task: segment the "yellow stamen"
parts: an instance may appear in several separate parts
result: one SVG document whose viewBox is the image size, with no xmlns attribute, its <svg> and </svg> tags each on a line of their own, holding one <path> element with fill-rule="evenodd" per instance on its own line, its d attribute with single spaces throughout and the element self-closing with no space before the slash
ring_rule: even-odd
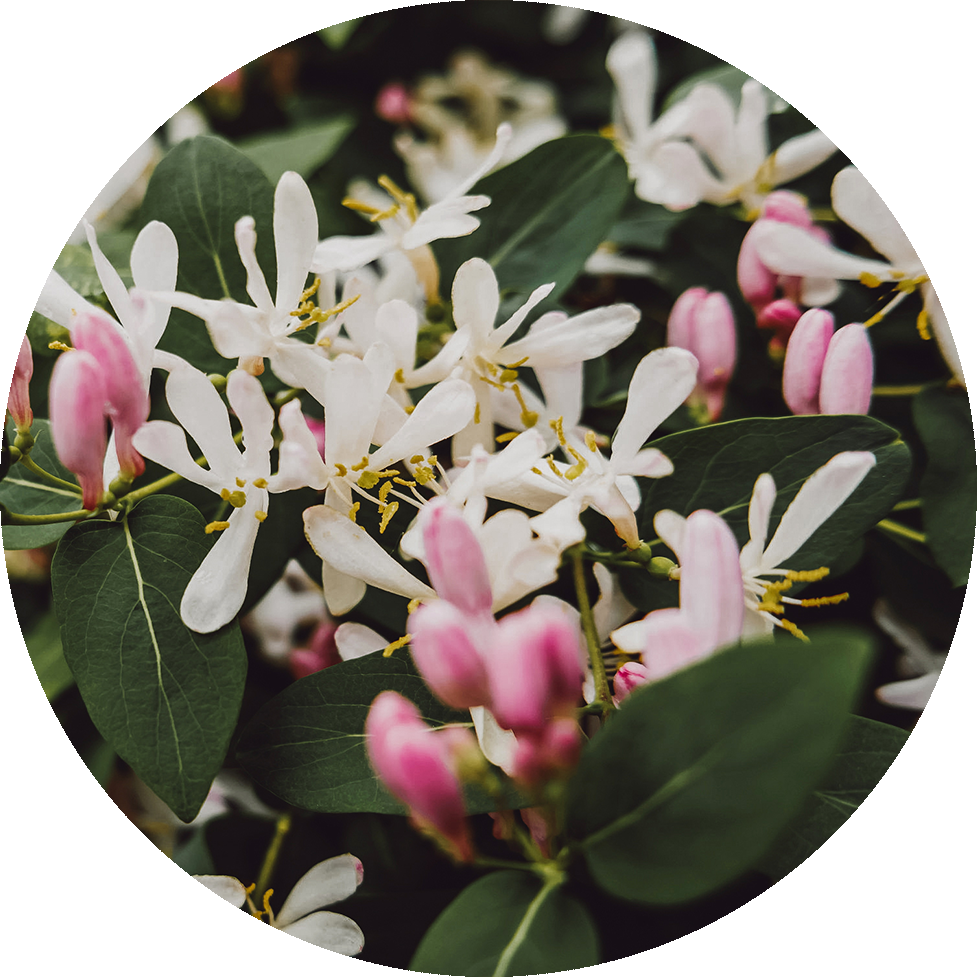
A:
<svg viewBox="0 0 977 977">
<path fill-rule="evenodd" d="M 594 431 L 588 430 L 585 436 L 585 443 L 590 451 L 596 453 L 598 449 L 597 444 L 596 435 Z"/>
<path fill-rule="evenodd" d="M 566 449 L 577 462 L 564 473 L 566 478 L 572 481 L 581 475 L 587 469 L 588 464 L 585 458 L 571 446 L 565 445 Z"/>
<path fill-rule="evenodd" d="M 411 464 L 417 464 L 424 461 L 424 456 L 420 454 L 412 456 L 409 460 Z"/>
<path fill-rule="evenodd" d="M 549 425 L 553 431 L 557 434 L 558 440 L 562 447 L 566 447 L 567 445 L 566 439 L 563 428 L 563 419 L 562 416 L 549 421 Z"/>
<path fill-rule="evenodd" d="M 540 476 L 544 475 L 543 474 L 537 467 L 531 467 L 530 471 Z"/>
<path fill-rule="evenodd" d="M 416 480 L 422 486 L 435 479 L 435 473 L 430 467 L 423 465 L 419 465 L 415 467 L 413 474 Z"/>
<path fill-rule="evenodd" d="M 369 490 L 375 487 L 381 479 L 378 473 L 369 471 L 363 471 L 359 477 L 356 484 L 363 489 Z"/>
<path fill-rule="evenodd" d="M 223 491 L 220 496 L 226 500 L 233 508 L 242 508 L 246 503 L 247 499 L 246 494 L 242 491 L 239 490 L 229 494 L 225 499 Z"/>
<path fill-rule="evenodd" d="M 870 288 L 878 288 L 883 282 L 883 280 L 877 276 L 868 272 L 862 272 L 859 276 L 859 281 L 864 285 Z"/>
<path fill-rule="evenodd" d="M 400 210 L 400 206 L 395 203 L 388 209 L 378 212 L 369 218 L 371 222 L 377 222 L 395 216 Z"/>
<path fill-rule="evenodd" d="M 334 467 L 336 471 L 337 476 L 342 477 L 346 477 L 348 469 L 341 463 L 336 463 Z"/>
<path fill-rule="evenodd" d="M 267 488 L 268 483 L 266 479 L 262 478 L 258 478 L 252 482 L 253 486 L 260 489 L 264 489 Z"/>
<path fill-rule="evenodd" d="M 268 513 L 264 511 L 260 510 L 256 510 L 254 514 L 259 523 L 264 521 L 267 517 Z"/>
<path fill-rule="evenodd" d="M 504 369 L 500 375 L 500 380 L 504 383 L 515 381 L 519 378 L 518 370 L 512 369 Z"/>
<path fill-rule="evenodd" d="M 546 461 L 551 471 L 556 475 L 561 478 L 563 477 L 563 473 L 559 470 L 555 463 L 552 455 L 548 455 L 544 460 Z"/>
<path fill-rule="evenodd" d="M 789 633 L 803 641 L 808 642 L 810 639 L 793 623 L 785 619 L 781 619 L 780 624 Z"/>
<path fill-rule="evenodd" d="M 58 341 L 53 341 L 48 344 L 48 349 L 59 351 L 74 351 L 74 348 L 69 346 L 62 342 Z"/>
<path fill-rule="evenodd" d="M 519 432 L 509 432 L 498 436 L 497 435 L 495 439 L 497 443 L 505 443 L 514 439 L 519 436 Z"/>
<path fill-rule="evenodd" d="M 381 517 L 379 530 L 382 535 L 391 520 L 396 513 L 399 507 L 399 503 L 395 501 L 384 507 Z"/>
<path fill-rule="evenodd" d="M 363 456 L 360 462 L 355 465 L 351 466 L 351 471 L 361 471 L 365 469 L 369 466 L 369 460 L 368 456 Z"/>
<path fill-rule="evenodd" d="M 404 372 L 402 368 L 399 368 L 395 371 L 394 378 L 395 381 L 402 384 L 406 382 Z"/>
<path fill-rule="evenodd" d="M 506 365 L 504 369 L 511 370 L 515 370 L 527 362 L 530 357 L 527 355 L 518 361 L 512 364 Z"/>
<path fill-rule="evenodd" d="M 848 592 L 817 598 L 801 599 L 801 606 L 806 607 L 818 607 L 839 604 L 848 600 L 850 596 Z"/>
<path fill-rule="evenodd" d="M 413 413 L 415 409 L 415 405 L 409 405 L 405 407 L 404 406 L 404 410 L 407 415 L 409 415 Z"/>
<path fill-rule="evenodd" d="M 488 377 L 482 376 L 477 377 L 484 382 L 501 391 L 504 391 L 506 388 L 504 383 L 494 380 Z"/>
<path fill-rule="evenodd" d="M 785 578 L 790 581 L 795 582 L 816 582 L 822 580 L 830 574 L 830 569 L 827 567 L 821 567 L 816 569 L 807 571 L 787 571 Z"/>
<path fill-rule="evenodd" d="M 273 921 L 274 917 L 274 914 L 270 907 L 270 898 L 274 893 L 274 889 L 268 889 L 264 894 L 262 902 L 263 902 L 263 914 L 269 915 L 269 921 Z"/>
<path fill-rule="evenodd" d="M 514 384 L 512 389 L 516 397 L 521 409 L 520 421 L 527 429 L 535 426 L 539 419 L 538 412 L 529 410 L 526 404 L 518 384 Z"/>
<path fill-rule="evenodd" d="M 383 484 L 378 491 L 378 499 L 381 503 L 385 503 L 388 494 L 392 487 L 392 483 L 388 481 L 383 483 Z"/>
<path fill-rule="evenodd" d="M 404 191 L 387 176 L 382 174 L 377 181 L 380 187 L 387 191 L 399 206 L 403 206 L 407 210 L 409 219 L 412 223 L 416 221 L 419 215 L 415 196 Z"/>
<path fill-rule="evenodd" d="M 404 636 L 387 645 L 383 650 L 383 657 L 390 657 L 393 653 L 393 652 L 410 643 L 411 635 L 405 634 Z"/>
<path fill-rule="evenodd" d="M 349 518 L 355 525 L 356 521 L 356 515 L 360 508 L 360 502 L 355 502 L 349 510 L 348 515 Z"/>
<path fill-rule="evenodd" d="M 205 533 L 210 534 L 216 531 L 226 530 L 229 527 L 230 523 L 226 521 L 216 521 L 210 523 L 205 526 Z"/>
<path fill-rule="evenodd" d="M 929 325 L 929 316 L 926 310 L 922 309 L 917 317 L 916 324 L 917 330 L 920 336 L 924 340 L 932 340 L 932 334 Z"/>
<path fill-rule="evenodd" d="M 480 422 L 480 403 L 476 402 L 473 421 L 477 426 Z"/>
<path fill-rule="evenodd" d="M 422 603 L 420 599 L 415 598 L 415 599 L 410 600 L 407 606 L 408 613 L 413 613 L 420 607 Z"/>
<path fill-rule="evenodd" d="M 235 480 L 238 487 L 243 488 L 247 485 L 246 480 L 239 477 L 238 476 Z"/>
<path fill-rule="evenodd" d="M 369 215 L 375 215 L 381 213 L 379 209 L 371 205 L 365 203 L 354 198 L 347 197 L 342 200 L 341 205 L 349 209 Z"/>
<path fill-rule="evenodd" d="M 417 484 L 416 481 L 404 479 L 398 476 L 393 478 L 393 482 L 402 485 L 406 487 L 413 487 Z"/>
</svg>

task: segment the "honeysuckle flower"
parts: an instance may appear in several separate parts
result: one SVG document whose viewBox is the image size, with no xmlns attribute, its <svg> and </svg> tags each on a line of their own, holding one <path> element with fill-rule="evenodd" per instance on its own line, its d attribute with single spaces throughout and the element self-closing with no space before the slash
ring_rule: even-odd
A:
<svg viewBox="0 0 977 977">
<path fill-rule="evenodd" d="M 84 923 L 94 931 L 90 933 L 67 930 L 39 934 L 0 948 L 0 973 L 39 977 L 60 973 L 92 960 L 105 959 L 98 977 L 110 977 L 132 956 L 150 972 L 163 977 L 175 977 L 179 972 L 176 966 L 153 941 L 169 931 L 189 927 L 233 911 L 244 902 L 245 889 L 238 880 L 225 875 L 193 875 L 171 880 L 164 885 L 143 919 L 113 873 L 116 890 L 122 898 L 106 904 L 96 895 Z"/>
<path fill-rule="evenodd" d="M 31 377 L 34 372 L 34 359 L 24 326 L 7 297 L 0 294 L 0 428 L 7 423 L 7 410 L 9 410 L 20 431 L 29 430 L 35 414 L 31 409 L 30 388 Z"/>
<path fill-rule="evenodd" d="M 275 190 L 273 226 L 277 269 L 277 285 L 274 301 L 256 257 L 257 231 L 253 217 L 243 216 L 234 224 L 234 235 L 241 261 L 247 273 L 246 289 L 254 305 L 246 305 L 228 298 L 214 300 L 179 291 L 168 296 L 174 305 L 204 320 L 215 349 L 222 356 L 238 360 L 238 368 L 256 376 L 263 372 L 266 357 L 275 374 L 285 383 L 314 391 L 324 385 L 328 364 L 323 348 L 295 337 L 295 333 L 324 321 L 334 310 L 320 310 L 312 301 L 319 284 L 306 287 L 318 235 L 318 219 L 310 191 L 299 174 L 288 171 L 280 178 Z"/>
<path fill-rule="evenodd" d="M 353 895 L 363 878 L 363 864 L 354 855 L 344 854 L 316 864 L 296 883 L 277 914 L 270 907 L 269 902 L 273 889 L 259 896 L 260 910 L 251 898 L 251 889 L 245 887 L 238 879 L 228 876 L 194 875 L 195 880 L 240 909 L 247 903 L 250 913 L 259 918 L 267 916 L 269 924 L 275 928 L 322 948 L 346 955 L 357 955 L 364 947 L 364 936 L 359 926 L 345 915 L 320 910 L 324 907 L 342 901 Z"/>
<path fill-rule="evenodd" d="M 569 318 L 549 315 L 522 339 L 509 342 L 532 309 L 548 295 L 554 285 L 539 286 L 516 312 L 496 329 L 494 325 L 499 306 L 498 281 L 490 265 L 481 258 L 471 258 L 459 267 L 452 288 L 452 302 L 456 331 L 433 359 L 405 377 L 411 386 L 435 382 L 451 375 L 464 379 L 476 393 L 477 405 L 473 421 L 452 440 L 452 455 L 456 463 L 467 458 L 476 443 L 489 451 L 494 443 L 494 413 L 492 391 L 511 390 L 516 398 L 523 393 L 518 383 L 518 368 L 522 366 L 547 370 L 568 368 L 602 355 L 625 340 L 633 331 L 641 315 L 634 306 L 622 304 L 594 309 Z M 533 426 L 538 419 L 526 408 L 526 426 Z"/>
<path fill-rule="evenodd" d="M 371 193 L 368 186 L 357 186 L 354 197 L 347 198 L 343 204 L 362 213 L 380 228 L 376 234 L 365 236 L 335 236 L 320 242 L 315 250 L 311 269 L 317 273 L 357 270 L 393 251 L 402 251 L 411 262 L 424 288 L 428 301 L 436 301 L 440 284 L 437 265 L 429 246 L 433 240 L 469 235 L 479 226 L 479 220 L 471 214 L 489 205 L 491 201 L 486 195 L 469 195 L 471 188 L 497 164 L 511 137 L 511 127 L 503 123 L 498 130 L 494 149 L 480 165 L 440 200 L 423 210 L 419 209 L 413 195 L 403 191 L 386 176 L 380 178 L 379 183 L 388 196 L 372 203 L 357 198 Z"/>
<path fill-rule="evenodd" d="M 781 617 L 785 604 L 816 606 L 840 602 L 848 595 L 804 601 L 782 595 L 793 583 L 817 581 L 828 575 L 828 568 L 800 571 L 786 568 L 787 562 L 845 502 L 876 463 L 875 456 L 869 452 L 846 451 L 836 455 L 807 478 L 785 511 L 775 532 L 768 542 L 770 517 L 777 494 L 776 484 L 769 473 L 762 474 L 756 481 L 749 506 L 748 520 L 750 538 L 740 552 L 740 564 L 746 612 L 743 621 L 743 638 L 769 636 L 776 625 L 800 636 L 798 627 Z M 680 579 L 684 576 L 687 520 L 671 510 L 663 510 L 655 516 L 654 527 L 660 537 L 678 557 L 681 565 Z M 783 581 L 770 581 L 766 577 L 781 577 Z"/>
<path fill-rule="evenodd" d="M 925 708 L 947 657 L 946 653 L 935 652 L 919 632 L 896 615 L 885 601 L 878 601 L 873 609 L 873 616 L 877 624 L 904 652 L 898 664 L 899 671 L 908 677 L 884 685 L 876 689 L 875 696 L 882 702 L 893 707 L 920 710 Z"/>
<path fill-rule="evenodd" d="M 869 157 L 887 159 L 900 153 L 924 160 L 927 169 L 936 176 L 959 176 L 977 169 L 977 146 L 968 124 L 974 109 L 962 85 L 954 85 L 949 91 L 957 101 L 958 125 L 936 126 L 917 109 L 900 103 L 879 91 L 866 85 L 836 84 L 825 89 L 820 101 L 829 118 L 848 127 L 858 139 L 882 139 L 869 153 Z"/>
<path fill-rule="evenodd" d="M 252 552 L 259 526 L 267 515 L 274 412 L 256 378 L 241 370 L 232 370 L 227 379 L 227 400 L 242 425 L 244 450 L 240 451 L 232 435 L 226 406 L 207 377 L 192 367 L 173 368 L 165 386 L 168 406 L 182 426 L 165 421 L 148 421 L 135 435 L 134 444 L 142 454 L 183 477 L 216 493 L 234 509 L 227 520 L 209 523 L 207 533 L 218 531 L 221 535 L 190 580 L 181 602 L 181 617 L 189 629 L 208 634 L 234 619 L 245 598 Z M 184 427 L 204 453 L 209 468 L 199 466 L 189 452 Z"/>
<path fill-rule="evenodd" d="M 52 136 L 49 122 L 41 118 L 27 102 L 19 102 L 9 111 L 10 143 L 22 165 L 26 184 L 23 191 L 25 210 L 23 221 L 25 231 L 34 238 L 62 240 L 69 244 L 79 244 L 85 239 L 84 220 L 99 225 L 120 208 L 130 209 L 123 199 L 146 172 L 156 155 L 156 144 L 148 125 L 141 115 L 128 114 L 109 125 L 95 115 L 81 120 L 78 129 L 67 143 L 59 143 Z"/>
<path fill-rule="evenodd" d="M 871 287 L 894 283 L 897 294 L 880 312 L 866 321 L 866 326 L 877 322 L 909 294 L 918 289 L 922 298 L 923 308 L 918 319 L 919 332 L 926 337 L 932 332 L 949 367 L 958 381 L 964 383 L 963 372 L 942 306 L 919 258 L 899 224 L 874 189 L 856 167 L 846 167 L 837 174 L 832 185 L 832 205 L 839 218 L 863 236 L 876 251 L 888 259 L 888 263 L 843 252 L 791 225 L 773 222 L 756 229 L 754 243 L 761 260 L 779 274 L 858 280 Z"/>
<path fill-rule="evenodd" d="M 715 650 L 737 642 L 742 630 L 745 611 L 738 545 L 734 535 L 722 518 L 710 510 L 696 510 L 685 520 L 683 528 L 683 562 L 679 585 L 679 607 L 653 611 L 640 620 L 623 626 L 611 633 L 611 640 L 623 651 L 640 655 L 640 667 L 624 666 L 620 684 L 615 678 L 615 697 L 622 699 L 639 684 L 663 678 L 712 654 Z"/>
</svg>

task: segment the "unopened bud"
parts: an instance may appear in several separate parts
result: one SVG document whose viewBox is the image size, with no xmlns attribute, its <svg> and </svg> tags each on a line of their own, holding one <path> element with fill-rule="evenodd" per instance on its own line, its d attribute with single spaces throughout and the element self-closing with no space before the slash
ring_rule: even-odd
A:
<svg viewBox="0 0 977 977">
<path fill-rule="evenodd" d="M 783 372 L 783 394 L 786 404 L 795 415 L 805 415 L 818 414 L 821 382 L 825 359 L 834 331 L 834 316 L 824 309 L 810 309 L 800 317 L 788 343 Z"/>
<path fill-rule="evenodd" d="M 666 557 L 659 556 L 652 559 L 648 565 L 648 572 L 653 576 L 657 578 L 670 579 L 673 570 L 678 566 L 674 561 Z"/>
<path fill-rule="evenodd" d="M 860 323 L 853 323 L 843 327 L 832 337 L 826 353 L 820 387 L 820 413 L 825 414 L 867 414 L 870 406 L 874 373 L 874 358 L 866 327 Z"/>
<path fill-rule="evenodd" d="M 33 415 L 30 404 L 29 391 L 29 383 L 32 376 L 33 368 L 32 352 L 27 336 L 25 335 L 15 364 L 12 381 L 8 397 L 7 410 L 15 422 L 18 432 L 28 432 L 33 422 Z"/>
</svg>

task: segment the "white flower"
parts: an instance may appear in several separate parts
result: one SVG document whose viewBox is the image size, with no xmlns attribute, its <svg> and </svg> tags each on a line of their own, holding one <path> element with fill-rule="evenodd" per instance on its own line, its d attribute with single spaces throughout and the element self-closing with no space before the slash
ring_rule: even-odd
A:
<svg viewBox="0 0 977 977">
<path fill-rule="evenodd" d="M 797 627 L 780 617 L 784 611 L 782 604 L 805 605 L 806 601 L 782 596 L 792 582 L 807 582 L 822 579 L 828 572 L 827 568 L 798 572 L 786 568 L 786 563 L 848 498 L 876 463 L 875 456 L 869 452 L 848 451 L 836 455 L 806 480 L 784 513 L 776 531 L 768 544 L 769 522 L 777 491 L 773 477 L 767 473 L 760 475 L 755 484 L 749 507 L 748 519 L 750 538 L 741 551 L 740 557 L 746 612 L 743 622 L 743 637 L 771 635 L 776 625 L 798 634 Z M 683 563 L 687 520 L 672 510 L 662 510 L 655 517 L 654 526 L 657 533 Z M 814 600 L 813 605 L 835 602 L 835 598 Z M 766 577 L 783 577 L 783 582 L 775 583 Z"/>
<path fill-rule="evenodd" d="M 879 600 L 873 609 L 873 616 L 877 624 L 904 651 L 898 666 L 902 674 L 909 674 L 907 678 L 886 684 L 875 690 L 876 698 L 888 705 L 898 708 L 921 710 L 926 706 L 944 665 L 947 655 L 933 651 L 921 634 L 894 614 L 886 602 Z"/>
<path fill-rule="evenodd" d="M 192 875 L 166 882 L 144 920 L 139 914 L 128 894 L 115 879 L 116 889 L 123 898 L 103 906 L 100 896 L 93 900 L 91 910 L 85 917 L 85 923 L 95 932 L 81 933 L 75 930 L 58 930 L 52 933 L 42 933 L 0 948 L 0 973 L 15 974 L 19 977 L 47 977 L 91 960 L 105 959 L 98 977 L 111 977 L 132 956 L 148 970 L 163 977 L 174 977 L 178 972 L 174 964 L 153 941 L 171 930 L 184 929 L 233 911 L 244 902 L 245 890 L 239 881 L 224 875 Z"/>
<path fill-rule="evenodd" d="M 363 879 L 363 865 L 353 855 L 347 854 L 325 860 L 314 866 L 297 882 L 277 914 L 271 909 L 268 901 L 274 890 L 262 894 L 260 910 L 251 898 L 250 891 L 238 880 L 229 876 L 194 875 L 196 880 L 231 904 L 241 909 L 247 902 L 250 913 L 256 917 L 267 916 L 271 926 L 319 947 L 346 955 L 356 955 L 363 949 L 364 937 L 360 927 L 352 920 L 341 914 L 316 910 L 351 897 Z"/>
<path fill-rule="evenodd" d="M 230 622 L 240 609 L 246 594 L 251 557 L 258 530 L 267 512 L 274 412 L 269 404 L 258 380 L 241 370 L 231 371 L 227 381 L 227 398 L 243 429 L 244 452 L 239 450 L 232 435 L 226 406 L 204 373 L 186 366 L 172 370 L 165 389 L 169 408 L 204 453 L 210 468 L 200 467 L 189 452 L 184 429 L 168 421 L 151 421 L 142 426 L 132 441 L 140 453 L 187 479 L 216 493 L 233 508 L 227 521 L 208 524 L 207 532 L 221 531 L 220 537 L 189 582 L 181 603 L 181 617 L 189 629 L 207 634 Z"/>
<path fill-rule="evenodd" d="M 205 299 L 181 291 L 171 295 L 173 304 L 205 320 L 215 349 L 221 356 L 238 359 L 238 367 L 256 376 L 261 374 L 266 356 L 275 374 L 285 383 L 311 390 L 320 388 L 329 366 L 322 349 L 294 337 L 295 332 L 319 322 L 330 313 L 314 307 L 311 302 L 312 291 L 306 285 L 317 241 L 318 225 L 315 207 L 308 187 L 297 173 L 287 172 L 281 176 L 275 191 L 274 214 L 274 234 L 277 269 L 277 287 L 274 301 L 256 257 L 257 236 L 254 219 L 248 215 L 235 222 L 234 233 L 241 261 L 247 273 L 246 290 L 255 305 L 249 306 L 230 299 Z"/>
</svg>

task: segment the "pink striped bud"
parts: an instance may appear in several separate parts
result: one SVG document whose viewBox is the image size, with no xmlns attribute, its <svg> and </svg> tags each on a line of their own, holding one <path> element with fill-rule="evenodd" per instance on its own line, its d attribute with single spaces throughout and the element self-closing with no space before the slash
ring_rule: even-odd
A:
<svg viewBox="0 0 977 977">
<path fill-rule="evenodd" d="M 142 474 L 145 469 L 144 461 L 132 444 L 132 437 L 148 418 L 150 403 L 148 392 L 124 334 L 120 327 L 105 314 L 82 314 L 72 325 L 71 333 L 73 342 L 78 349 L 94 355 L 103 372 L 106 392 L 106 412 L 112 421 L 121 474 L 130 479 Z"/>
<path fill-rule="evenodd" d="M 375 103 L 375 112 L 382 119 L 397 124 L 405 124 L 411 120 L 413 108 L 409 92 L 406 86 L 400 82 L 390 82 L 381 89 L 377 96 Z"/>
<path fill-rule="evenodd" d="M 7 416 L 3 409 L 5 404 L 16 422 L 18 431 L 27 431 L 35 417 L 31 409 L 30 388 L 31 376 L 34 371 L 34 360 L 31 354 L 31 345 L 20 319 L 5 295 L 0 295 L 0 425 L 7 424 Z"/>
<path fill-rule="evenodd" d="M 788 343 L 783 372 L 783 395 L 788 408 L 796 415 L 820 414 L 820 390 L 825 359 L 834 331 L 834 316 L 824 309 L 810 309 L 800 317 Z"/>
<path fill-rule="evenodd" d="M 437 601 L 420 607 L 408 618 L 408 631 L 411 635 L 411 652 L 416 666 L 422 677 L 435 694 L 448 705 L 457 709 L 467 709 L 475 706 L 490 705 L 488 679 L 483 658 L 472 640 L 472 621 L 448 601 Z"/>
<path fill-rule="evenodd" d="M 613 700 L 618 707 L 634 690 L 649 681 L 648 669 L 639 662 L 626 662 L 616 673 L 613 680 L 614 695 Z"/>
<path fill-rule="evenodd" d="M 288 654 L 288 666 L 294 678 L 300 679 L 336 664 L 341 661 L 335 642 L 336 623 L 330 619 L 319 624 L 313 635 L 308 647 L 299 647 L 291 649 Z"/>
<path fill-rule="evenodd" d="M 518 731 L 540 731 L 555 717 L 571 714 L 581 697 L 584 668 L 584 655 L 579 628 L 573 619 L 558 608 L 545 603 L 537 603 L 506 617 L 500 622 L 488 664 L 493 714 L 502 727 Z"/>
<path fill-rule="evenodd" d="M 957 292 L 957 300 L 960 304 L 960 329 L 972 330 L 977 322 L 977 266 L 961 272 L 956 278 Z"/>
<path fill-rule="evenodd" d="M 566 716 L 554 719 L 541 730 L 526 731 L 517 733 L 517 746 L 513 764 L 513 778 L 522 784 L 532 786 L 568 772 L 574 768 L 578 760 L 581 746 L 581 731 L 575 719 Z"/>
<path fill-rule="evenodd" d="M 82 504 L 85 509 L 95 509 L 103 492 L 102 474 L 107 445 L 105 414 L 106 388 L 103 371 L 95 357 L 86 352 L 75 350 L 60 355 L 52 373 L 49 396 L 49 407 L 52 435 L 57 453 L 62 463 L 77 476 L 83 493 Z"/>
<path fill-rule="evenodd" d="M 460 861 L 471 861 L 473 854 L 460 783 L 457 772 L 464 750 L 469 746 L 477 751 L 474 739 L 468 731 L 460 729 L 446 730 L 447 736 L 430 728 L 424 723 L 416 706 L 397 692 L 387 691 L 377 696 L 370 708 L 366 722 L 367 750 L 370 762 L 378 777 L 391 792 L 409 808 L 412 817 L 422 829 L 432 829 L 447 841 Z"/>
<path fill-rule="evenodd" d="M 466 615 L 490 615 L 493 601 L 488 570 L 477 538 L 460 511 L 449 503 L 437 500 L 425 506 L 421 515 L 426 567 L 432 585 L 439 597 L 451 603 Z"/>
<path fill-rule="evenodd" d="M 689 399 L 690 404 L 704 406 L 709 420 L 714 421 L 721 415 L 727 386 L 736 364 L 737 354 L 736 329 L 732 309 L 726 296 L 720 292 L 709 293 L 703 288 L 691 288 L 678 297 L 669 317 L 667 340 L 668 345 L 681 347 L 692 353 L 698 359 L 697 385 Z"/>
<path fill-rule="evenodd" d="M 825 414 L 867 414 L 870 406 L 874 373 L 874 358 L 866 327 L 860 323 L 852 323 L 843 327 L 832 337 L 825 356 L 820 388 L 820 413 Z"/>
</svg>

